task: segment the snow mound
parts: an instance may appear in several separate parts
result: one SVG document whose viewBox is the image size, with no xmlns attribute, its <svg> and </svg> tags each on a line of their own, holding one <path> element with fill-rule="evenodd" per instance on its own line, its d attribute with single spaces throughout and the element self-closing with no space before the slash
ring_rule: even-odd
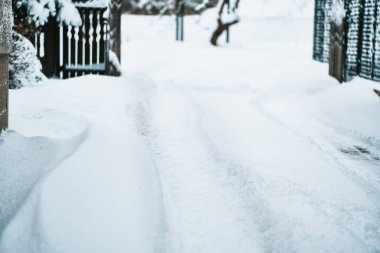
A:
<svg viewBox="0 0 380 253">
<path fill-rule="evenodd" d="M 25 201 L 30 193 L 43 176 L 58 165 L 59 163 L 70 155 L 84 138 L 84 136 L 79 136 L 70 140 L 57 140 L 41 137 L 25 137 L 13 131 L 9 131 L 0 138 L 0 229 L 0 235 Z"/>
<path fill-rule="evenodd" d="M 160 182 L 149 151 L 134 128 L 135 122 L 126 116 L 126 108 L 134 108 L 140 97 L 124 84 L 132 82 L 124 79 L 100 76 L 87 76 L 63 81 L 50 80 L 44 85 L 11 91 L 10 107 L 13 108 L 10 121 L 10 127 L 27 136 L 46 136 L 37 138 L 15 137 L 11 134 L 3 136 L 5 145 L 0 146 L 0 167 L 8 176 L 0 180 L 5 197 L 0 195 L 0 206 L 7 206 L 0 246 L 0 253 L 29 253 L 31 249 L 39 253 L 64 252 L 117 252 L 163 252 L 165 229 Z M 55 169 L 50 173 L 38 184 L 39 180 L 51 169 Z M 11 157 L 7 164 L 1 164 L 7 157 Z M 14 192 L 9 193 L 8 186 L 12 185 Z M 29 172 L 30 167 L 37 171 Z M 10 203 L 12 199 L 16 200 L 15 204 Z"/>
</svg>

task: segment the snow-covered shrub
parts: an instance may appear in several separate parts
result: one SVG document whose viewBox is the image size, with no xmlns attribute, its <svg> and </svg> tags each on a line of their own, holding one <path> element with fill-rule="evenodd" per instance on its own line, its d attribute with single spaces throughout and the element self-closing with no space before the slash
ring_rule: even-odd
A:
<svg viewBox="0 0 380 253">
<path fill-rule="evenodd" d="M 10 66 L 10 89 L 17 89 L 26 86 L 34 86 L 39 82 L 44 80 L 47 78 L 41 73 L 42 66 L 36 55 L 36 50 L 30 41 L 18 33 L 14 31 L 12 35 L 13 39 L 13 48 L 9 58 Z"/>
</svg>

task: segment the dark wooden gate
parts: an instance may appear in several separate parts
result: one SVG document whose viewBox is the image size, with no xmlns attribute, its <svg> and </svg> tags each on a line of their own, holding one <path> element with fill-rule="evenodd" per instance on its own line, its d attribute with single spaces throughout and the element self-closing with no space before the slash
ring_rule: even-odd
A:
<svg viewBox="0 0 380 253">
<path fill-rule="evenodd" d="M 345 79 L 345 57 L 346 45 L 345 40 L 346 23 L 344 19 L 341 24 L 336 24 L 335 22 L 331 22 L 330 27 L 330 39 L 329 62 L 329 75 L 337 79 L 341 84 Z"/>
<path fill-rule="evenodd" d="M 78 27 L 67 25 L 59 26 L 54 18 L 50 18 L 48 23 L 38 32 L 35 35 L 33 43 L 37 50 L 37 55 L 40 59 L 43 67 L 43 73 L 48 77 L 69 78 L 89 74 L 108 74 L 109 68 L 109 46 L 110 42 L 108 18 L 106 14 L 108 7 L 95 7 L 83 5 L 77 7 L 82 19 L 82 26 Z"/>
</svg>

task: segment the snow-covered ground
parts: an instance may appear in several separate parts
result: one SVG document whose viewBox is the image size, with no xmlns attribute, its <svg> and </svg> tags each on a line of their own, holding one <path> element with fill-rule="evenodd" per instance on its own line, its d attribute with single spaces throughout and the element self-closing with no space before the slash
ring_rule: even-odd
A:
<svg viewBox="0 0 380 253">
<path fill-rule="evenodd" d="M 360 79 L 341 85 L 327 76 L 327 66 L 311 61 L 312 19 L 257 19 L 246 17 L 243 22 L 232 29 L 232 43 L 218 48 L 211 47 L 208 42 L 214 18 L 186 18 L 185 43 L 174 43 L 174 22 L 169 18 L 123 16 L 123 67 L 126 74 L 120 78 L 89 76 L 63 81 L 48 81 L 40 87 L 11 91 L 11 130 L 0 138 L 0 253 L 37 252 L 100 252 L 162 252 L 173 253 L 216 252 L 380 252 L 380 99 L 371 90 L 380 84 Z"/>
</svg>

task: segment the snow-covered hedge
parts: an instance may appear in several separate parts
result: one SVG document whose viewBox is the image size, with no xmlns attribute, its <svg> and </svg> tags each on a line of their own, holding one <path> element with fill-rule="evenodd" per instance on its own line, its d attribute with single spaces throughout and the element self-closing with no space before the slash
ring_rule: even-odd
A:
<svg viewBox="0 0 380 253">
<path fill-rule="evenodd" d="M 39 82 L 44 80 L 47 78 L 41 73 L 42 66 L 36 55 L 36 50 L 30 41 L 18 33 L 14 31 L 12 35 L 13 43 L 13 48 L 9 58 L 10 64 L 10 89 L 17 89 L 26 86 L 34 86 Z"/>
</svg>

